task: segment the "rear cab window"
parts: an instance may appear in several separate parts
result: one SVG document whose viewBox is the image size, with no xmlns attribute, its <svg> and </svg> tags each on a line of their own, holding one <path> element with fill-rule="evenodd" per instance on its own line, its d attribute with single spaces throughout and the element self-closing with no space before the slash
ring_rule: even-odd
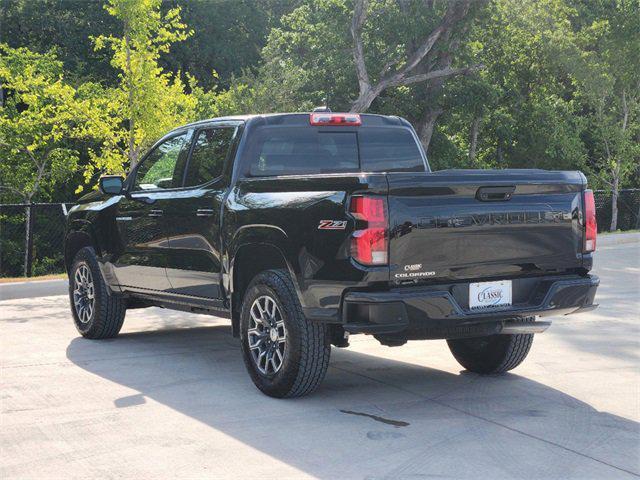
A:
<svg viewBox="0 0 640 480">
<path fill-rule="evenodd" d="M 255 132 L 253 148 L 250 155 L 249 176 L 255 177 L 266 176 L 292 175 L 357 172 L 359 167 L 357 137 L 355 132 L 328 130 L 323 131 L 319 128 L 303 127 L 262 127 Z"/>
<path fill-rule="evenodd" d="M 310 175 L 361 172 L 426 172 L 426 164 L 414 134 L 410 128 L 405 126 L 313 126 L 308 124 L 308 115 L 305 122 L 289 125 L 262 125 L 254 128 L 250 136 L 244 172 L 247 177 L 266 177 L 290 175 Z"/>
<path fill-rule="evenodd" d="M 415 138 L 410 130 L 406 128 L 387 128 L 371 127 L 364 128 L 358 133 L 361 163 L 363 172 L 418 172 L 425 171 L 425 164 Z"/>
</svg>

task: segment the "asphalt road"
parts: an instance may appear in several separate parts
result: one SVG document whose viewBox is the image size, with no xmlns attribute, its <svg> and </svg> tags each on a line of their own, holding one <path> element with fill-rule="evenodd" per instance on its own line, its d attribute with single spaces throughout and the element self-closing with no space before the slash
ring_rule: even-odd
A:
<svg viewBox="0 0 640 480">
<path fill-rule="evenodd" d="M 121 336 L 108 342 L 81 339 L 73 328 L 65 295 L 0 301 L 1 420 L 0 437 L 0 478 L 279 478 L 453 478 L 486 479 L 515 478 L 637 478 L 640 474 L 640 246 L 636 242 L 600 248 L 595 269 L 602 282 L 597 298 L 602 307 L 586 314 L 555 319 L 551 329 L 536 338 L 528 360 L 510 375 L 483 377 L 462 371 L 442 341 L 412 342 L 400 348 L 383 347 L 369 337 L 353 337 L 351 349 L 334 349 L 328 375 L 322 387 L 310 398 L 277 401 L 263 396 L 253 386 L 244 370 L 239 348 L 225 321 L 211 317 L 152 309 L 129 311 Z"/>
<path fill-rule="evenodd" d="M 28 298 L 36 298 L 49 296 L 62 295 L 66 293 L 68 285 L 68 279 L 37 280 L 13 282 L 0 284 L 0 301 L 6 300 Z"/>
</svg>

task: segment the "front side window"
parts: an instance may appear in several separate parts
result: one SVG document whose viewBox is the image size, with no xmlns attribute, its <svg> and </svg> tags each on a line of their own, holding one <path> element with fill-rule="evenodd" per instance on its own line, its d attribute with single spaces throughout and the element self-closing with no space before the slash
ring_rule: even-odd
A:
<svg viewBox="0 0 640 480">
<path fill-rule="evenodd" d="M 250 152 L 249 175 L 254 177 L 267 176 L 311 174 L 349 172 L 357 171 L 359 167 L 357 139 L 355 132 L 320 131 L 316 129 L 306 127 L 298 128 L 263 127 L 255 131 L 253 147 Z"/>
<path fill-rule="evenodd" d="M 172 188 L 176 188 L 180 186 L 182 179 L 182 169 L 180 166 L 179 158 L 187 142 L 188 133 L 184 133 L 170 138 L 159 145 L 153 150 L 149 154 L 137 170 L 134 187 L 134 190 L 151 190 Z"/>
<path fill-rule="evenodd" d="M 222 175 L 224 165 L 236 131 L 235 127 L 223 127 L 200 130 L 195 138 L 191 156 L 188 165 L 185 183 L 185 186 L 195 186 L 204 184 Z"/>
</svg>

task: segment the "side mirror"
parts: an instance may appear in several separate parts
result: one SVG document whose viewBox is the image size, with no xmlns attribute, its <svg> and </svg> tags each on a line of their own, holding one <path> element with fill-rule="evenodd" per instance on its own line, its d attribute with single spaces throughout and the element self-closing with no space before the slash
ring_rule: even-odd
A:
<svg viewBox="0 0 640 480">
<path fill-rule="evenodd" d="M 99 188 L 102 193 L 108 195 L 117 195 L 122 194 L 124 181 L 124 177 L 117 175 L 106 175 L 99 178 Z"/>
</svg>

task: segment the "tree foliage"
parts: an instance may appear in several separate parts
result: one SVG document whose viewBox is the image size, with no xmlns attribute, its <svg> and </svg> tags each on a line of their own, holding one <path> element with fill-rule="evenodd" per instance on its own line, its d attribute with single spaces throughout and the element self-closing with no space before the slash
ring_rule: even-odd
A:
<svg viewBox="0 0 640 480">
<path fill-rule="evenodd" d="M 144 150 L 170 129 L 192 119 L 196 103 L 195 98 L 187 94 L 179 71 L 175 74 L 163 70 L 159 63 L 160 55 L 168 53 L 172 44 L 186 39 L 192 33 L 180 19 L 180 8 L 173 8 L 162 14 L 160 10 L 160 0 L 110 0 L 105 7 L 109 14 L 123 23 L 123 35 L 118 37 L 112 35 L 94 37 L 95 47 L 98 51 L 108 47 L 113 53 L 111 64 L 118 72 L 119 84 L 99 97 L 99 105 L 107 114 L 102 121 L 96 125 L 100 136 L 104 139 L 101 154 L 92 156 L 94 167 L 100 170 L 121 170 L 124 165 L 135 166 Z"/>
<path fill-rule="evenodd" d="M 86 105 L 85 88 L 76 89 L 64 82 L 62 64 L 53 53 L 39 54 L 24 48 L 14 49 L 0 43 L 0 84 L 2 88 L 2 103 L 0 110 L 0 191 L 3 198 L 14 198 L 29 203 L 37 196 L 47 196 L 55 186 L 66 181 L 77 166 L 80 152 L 70 143 L 71 139 L 82 139 L 87 132 L 84 128 L 91 114 Z"/>
</svg>

